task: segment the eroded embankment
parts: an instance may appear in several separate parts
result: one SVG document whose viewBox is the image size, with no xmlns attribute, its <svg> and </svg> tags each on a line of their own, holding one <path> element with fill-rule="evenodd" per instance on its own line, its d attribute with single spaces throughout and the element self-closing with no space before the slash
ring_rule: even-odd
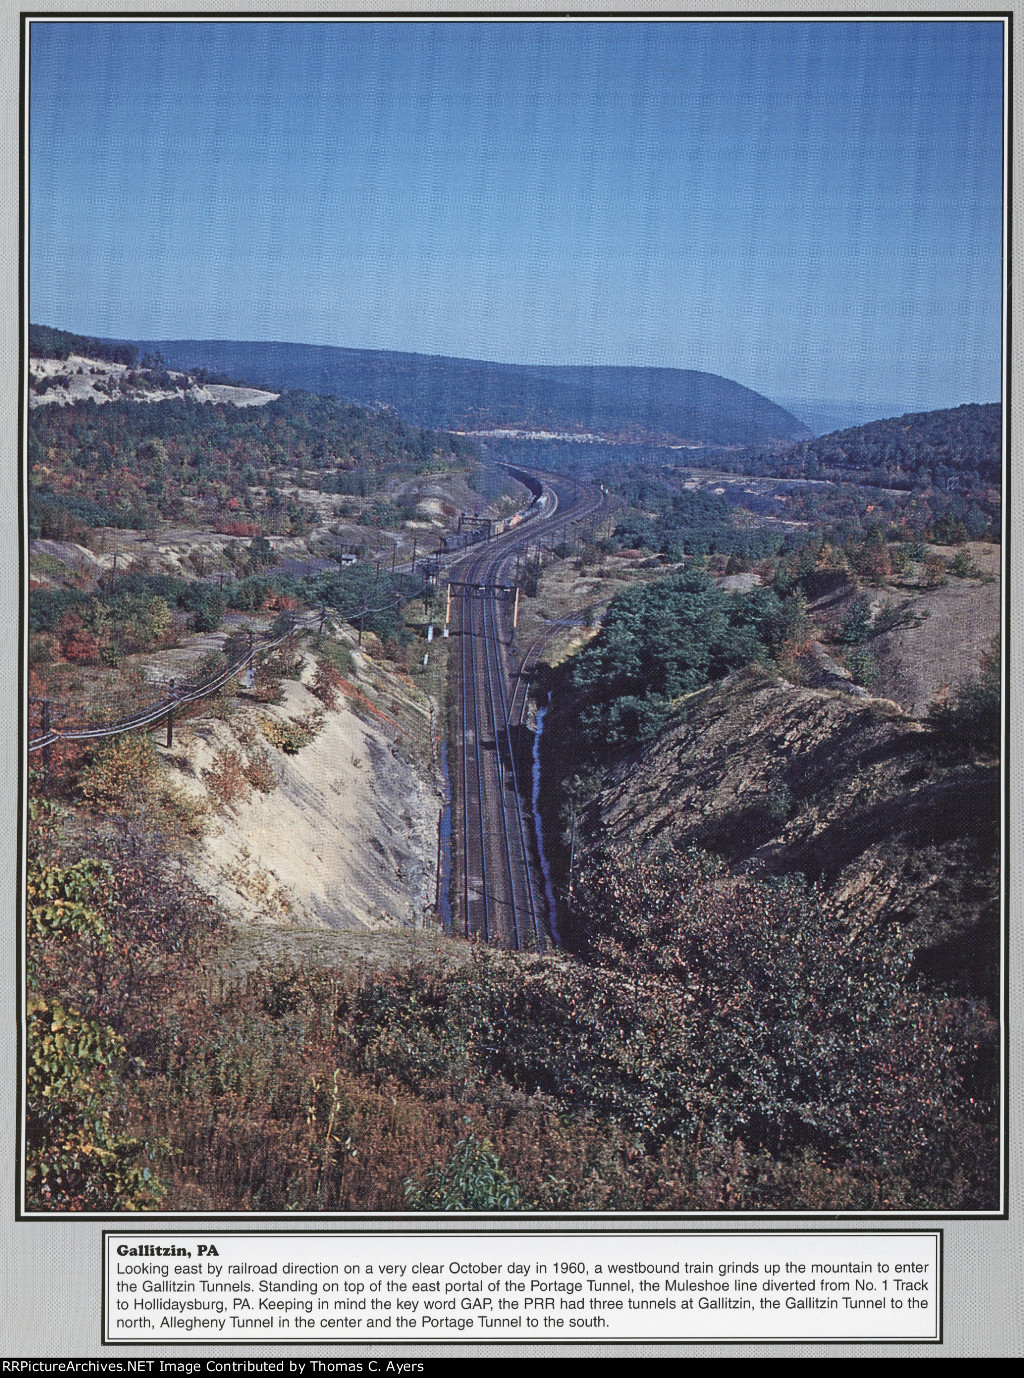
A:
<svg viewBox="0 0 1024 1378">
<path fill-rule="evenodd" d="M 269 793 L 245 787 L 233 801 L 219 803 L 192 867 L 196 877 L 235 918 L 254 924 L 339 929 L 374 929 L 422 926 L 433 916 L 436 894 L 437 824 L 442 797 L 432 756 L 431 701 L 395 676 L 388 676 L 359 657 L 359 678 L 337 697 L 336 708 L 325 711 L 304 682 L 286 681 L 281 705 L 243 704 L 226 720 L 198 721 L 182 729 L 171 754 L 190 788 L 210 790 L 212 777 L 230 753 L 244 759 L 256 749 L 265 753 L 276 783 Z M 322 713 L 323 728 L 293 755 L 273 746 L 274 728 Z M 311 665 L 302 674 L 311 680 Z"/>
</svg>

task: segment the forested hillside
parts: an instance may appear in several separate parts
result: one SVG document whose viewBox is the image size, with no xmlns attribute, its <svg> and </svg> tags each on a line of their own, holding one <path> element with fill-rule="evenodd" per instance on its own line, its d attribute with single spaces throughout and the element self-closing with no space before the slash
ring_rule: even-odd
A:
<svg viewBox="0 0 1024 1378">
<path fill-rule="evenodd" d="M 673 700 L 725 675 L 730 669 L 782 653 L 787 641 L 799 638 L 805 624 L 804 603 L 798 592 L 782 598 L 773 589 L 761 589 L 747 596 L 723 593 L 704 572 L 691 571 L 622 593 L 613 602 L 594 641 L 559 669 L 550 686 L 558 717 L 574 724 L 572 732 L 552 734 L 571 758 L 571 769 L 583 774 L 602 768 L 610 754 L 649 738 L 666 719 Z"/>
<path fill-rule="evenodd" d="M 137 343 L 142 350 L 159 350 L 173 367 L 209 369 L 274 389 L 302 388 L 370 406 L 387 405 L 405 419 L 430 427 L 468 429 L 517 426 L 595 432 L 619 438 L 739 445 L 807 435 L 807 428 L 789 413 L 756 392 L 717 375 L 688 370 L 625 367 L 521 365 L 394 352 L 263 342 L 164 340 Z"/>
<path fill-rule="evenodd" d="M 1002 410 L 999 403 L 963 405 L 957 408 L 905 415 L 803 441 L 787 453 L 778 468 L 783 474 L 811 478 L 861 479 L 882 488 L 908 489 L 934 487 L 951 492 L 983 491 L 1000 485 L 1002 469 Z"/>
<path fill-rule="evenodd" d="M 386 474 L 403 469 L 410 474 L 466 459 L 474 452 L 471 441 L 424 431 L 388 415 L 310 394 L 290 393 L 260 408 L 240 409 L 230 405 L 198 405 L 182 398 L 150 404 L 113 401 L 99 408 L 91 403 L 34 409 L 29 422 L 30 534 L 70 540 L 81 527 L 104 526 L 146 529 L 162 521 L 188 520 L 202 527 L 232 516 L 258 521 L 258 529 L 291 531 L 302 518 L 296 503 L 274 493 L 283 469 L 303 475 L 305 484 L 332 493 L 372 494 Z"/>
<path fill-rule="evenodd" d="M 79 335 L 47 326 L 29 324 L 29 352 L 32 357 L 43 358 L 67 359 L 73 354 L 127 365 L 133 367 L 138 363 L 139 351 L 134 345 Z"/>
</svg>

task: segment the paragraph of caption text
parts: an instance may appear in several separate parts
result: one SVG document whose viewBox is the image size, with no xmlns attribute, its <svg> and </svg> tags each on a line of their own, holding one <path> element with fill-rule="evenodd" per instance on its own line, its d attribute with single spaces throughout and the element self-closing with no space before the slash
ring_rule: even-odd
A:
<svg viewBox="0 0 1024 1378">
<path fill-rule="evenodd" d="M 110 1342 L 171 1343 L 450 1340 L 813 1339 L 934 1340 L 939 1336 L 941 1283 L 939 1232 L 748 1232 L 576 1234 L 189 1233 L 105 1234 L 105 1338 Z"/>
</svg>

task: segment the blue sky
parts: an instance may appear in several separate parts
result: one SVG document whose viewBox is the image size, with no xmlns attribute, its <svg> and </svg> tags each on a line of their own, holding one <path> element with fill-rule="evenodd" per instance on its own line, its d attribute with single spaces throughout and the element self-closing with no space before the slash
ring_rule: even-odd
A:
<svg viewBox="0 0 1024 1378">
<path fill-rule="evenodd" d="M 81 332 L 124 337 L 274 339 L 543 363 L 635 363 L 711 370 L 782 399 L 839 399 L 911 410 L 1000 396 L 1002 177 L 1002 25 L 995 23 L 370 22 L 358 23 L 33 23 L 31 31 L 31 319 Z"/>
</svg>

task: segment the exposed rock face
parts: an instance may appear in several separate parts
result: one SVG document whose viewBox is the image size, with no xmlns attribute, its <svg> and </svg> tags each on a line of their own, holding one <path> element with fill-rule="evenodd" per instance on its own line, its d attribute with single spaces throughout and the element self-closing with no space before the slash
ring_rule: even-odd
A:
<svg viewBox="0 0 1024 1378">
<path fill-rule="evenodd" d="M 854 932 L 899 925 L 914 948 L 934 951 L 994 922 L 998 906 L 999 771 L 995 762 L 944 759 L 937 750 L 934 734 L 891 702 L 799 687 L 750 669 L 692 696 L 684 716 L 651 746 L 623 763 L 591 804 L 583 828 L 591 846 L 600 840 L 650 847 L 665 842 L 718 852 L 734 865 L 774 874 L 801 872 L 820 885 Z"/>
<path fill-rule="evenodd" d="M 432 770 L 424 763 L 413 763 L 401 746 L 400 723 L 376 704 L 378 698 L 393 712 L 400 700 L 403 725 L 418 713 L 424 715 L 423 737 L 429 740 L 429 704 L 389 676 L 386 696 L 376 694 L 368 676 L 361 676 L 351 697 L 339 693 L 337 709 L 325 713 L 323 730 L 294 756 L 268 748 L 277 784 L 268 794 L 250 790 L 230 807 L 220 809 L 192 863 L 195 876 L 235 918 L 243 922 L 289 928 L 370 929 L 421 927 L 431 921 L 436 895 L 437 823 L 442 800 Z M 175 751 L 185 751 L 194 788 L 214 762 L 217 751 L 239 750 L 238 732 L 250 734 L 260 720 L 281 723 L 320 708 L 306 687 L 292 682 L 282 705 L 241 711 L 229 724 L 210 719 L 186 725 L 178 734 Z"/>
<path fill-rule="evenodd" d="M 114 400 L 159 401 L 174 398 L 186 398 L 195 402 L 229 403 L 238 407 L 262 406 L 274 400 L 280 394 L 268 390 L 217 384 L 201 385 L 189 382 L 186 376 L 179 373 L 165 375 L 172 379 L 172 386 L 155 387 L 147 382 L 145 372 L 140 374 L 126 365 L 74 355 L 66 359 L 31 358 L 30 363 L 29 408 L 54 404 L 62 406 L 88 400 L 101 404 Z"/>
</svg>

